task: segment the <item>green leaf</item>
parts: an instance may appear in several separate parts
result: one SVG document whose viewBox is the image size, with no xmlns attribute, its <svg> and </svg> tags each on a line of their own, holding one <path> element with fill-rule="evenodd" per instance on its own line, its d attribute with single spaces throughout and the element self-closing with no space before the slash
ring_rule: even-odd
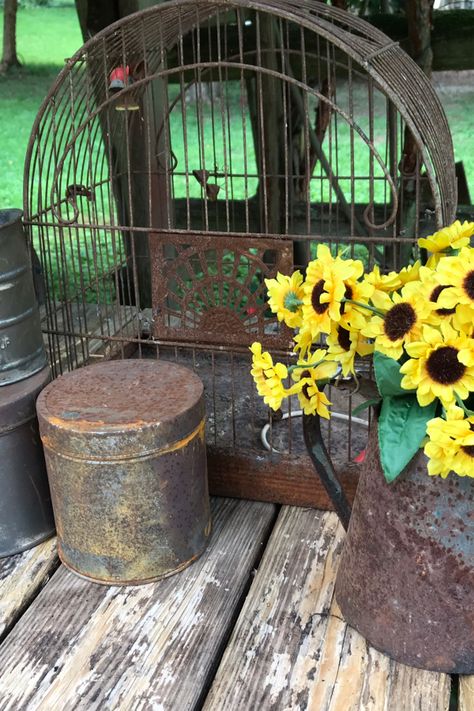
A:
<svg viewBox="0 0 474 711">
<path fill-rule="evenodd" d="M 400 363 L 394 359 L 390 358 L 379 352 L 375 351 L 373 358 L 374 369 L 377 387 L 382 397 L 401 395 L 399 396 L 405 396 L 412 391 L 407 390 L 401 387 L 401 381 L 403 376 L 400 372 Z"/>
<path fill-rule="evenodd" d="M 381 462 L 385 477 L 388 482 L 394 481 L 407 465 L 419 449 L 426 435 L 426 423 L 435 416 L 438 403 L 436 399 L 429 405 L 421 407 L 418 402 L 415 395 L 407 395 L 401 396 L 390 396 L 384 397 L 378 423 L 378 436 Z"/>
<path fill-rule="evenodd" d="M 381 398 L 372 398 L 355 407 L 352 411 L 353 416 L 358 414 L 364 410 L 372 406 L 374 406 L 380 403 L 381 402 Z"/>
</svg>

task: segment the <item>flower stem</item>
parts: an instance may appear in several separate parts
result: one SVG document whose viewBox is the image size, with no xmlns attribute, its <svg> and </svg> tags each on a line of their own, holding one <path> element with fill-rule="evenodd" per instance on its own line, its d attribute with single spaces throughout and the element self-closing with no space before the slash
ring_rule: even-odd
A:
<svg viewBox="0 0 474 711">
<path fill-rule="evenodd" d="M 376 308 L 367 304 L 350 299 L 344 298 L 343 297 L 342 302 L 346 302 L 366 309 L 373 312 L 374 313 L 384 319 L 385 313 Z"/>
<path fill-rule="evenodd" d="M 302 369 L 309 370 L 315 368 L 324 363 L 328 363 L 328 359 L 324 359 L 315 363 L 307 364 L 309 363 L 301 364 L 296 364 L 288 367 L 288 372 L 290 373 L 297 369 Z"/>
</svg>

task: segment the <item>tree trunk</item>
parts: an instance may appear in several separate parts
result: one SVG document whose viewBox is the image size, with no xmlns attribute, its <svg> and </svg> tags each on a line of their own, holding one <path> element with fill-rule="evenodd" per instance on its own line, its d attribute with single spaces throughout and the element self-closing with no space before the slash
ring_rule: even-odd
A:
<svg viewBox="0 0 474 711">
<path fill-rule="evenodd" d="M 18 5 L 18 0 L 5 0 L 4 5 L 3 41 L 3 50 L 2 59 L 0 63 L 0 73 L 5 73 L 12 67 L 19 67 L 20 63 L 17 56 L 16 47 L 16 20 Z"/>
<path fill-rule="evenodd" d="M 400 229 L 408 236 L 416 237 L 417 209 L 417 203 L 420 199 L 420 185 L 419 178 L 422 167 L 422 162 L 416 142 L 409 128 L 405 125 L 403 155 L 399 166 L 402 179 L 402 202 L 404 206 L 403 224 Z M 431 78 L 433 61 L 433 54 L 431 46 L 432 14 L 434 0 L 408 0 L 406 7 L 410 53 L 414 60 L 427 76 Z M 405 266 L 413 256 L 411 246 L 403 243 L 400 247 L 399 266 Z"/>
<path fill-rule="evenodd" d="M 410 54 L 427 76 L 431 77 L 433 60 L 433 54 L 431 46 L 431 39 L 433 3 L 434 0 L 407 0 L 406 9 L 410 47 Z"/>
</svg>

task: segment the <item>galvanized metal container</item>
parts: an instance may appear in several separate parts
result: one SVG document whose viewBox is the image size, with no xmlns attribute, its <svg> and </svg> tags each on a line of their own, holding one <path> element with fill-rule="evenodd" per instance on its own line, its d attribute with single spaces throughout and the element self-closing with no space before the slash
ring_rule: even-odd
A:
<svg viewBox="0 0 474 711">
<path fill-rule="evenodd" d="M 38 373 L 19 382 L 0 388 L 0 485 L 1 489 L 0 504 L 0 557 L 12 555 L 28 549 L 55 534 L 55 528 L 42 446 L 39 434 L 35 406 L 36 397 L 50 379 L 49 368 L 45 368 Z"/>
<path fill-rule="evenodd" d="M 33 278 L 26 240 L 21 221 L 22 212 L 16 209 L 0 210 L 0 385 L 7 385 L 27 377 L 43 369 L 47 363 L 41 330 L 40 317 L 33 284 Z"/>
<path fill-rule="evenodd" d="M 204 551 L 211 529 L 204 432 L 205 423 L 202 381 L 191 371 L 173 363 L 149 360 L 105 361 L 61 376 L 41 393 L 37 405 L 42 440 L 44 445 L 58 536 L 58 549 L 62 562 L 73 571 L 96 582 L 112 584 L 133 584 L 149 582 L 172 574 L 186 567 Z"/>
</svg>

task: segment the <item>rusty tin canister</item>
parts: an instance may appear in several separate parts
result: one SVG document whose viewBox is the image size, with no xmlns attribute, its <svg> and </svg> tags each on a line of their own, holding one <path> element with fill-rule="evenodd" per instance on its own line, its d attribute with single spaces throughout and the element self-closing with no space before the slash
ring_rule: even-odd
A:
<svg viewBox="0 0 474 711">
<path fill-rule="evenodd" d="M 40 316 L 35 295 L 32 272 L 26 239 L 21 220 L 22 214 L 21 209 L 0 210 L 0 386 L 8 385 L 34 374 L 45 368 L 47 361 L 41 329 Z"/>
<path fill-rule="evenodd" d="M 181 571 L 204 551 L 211 529 L 204 432 L 205 417 L 202 381 L 191 371 L 174 363 L 148 360 L 106 361 L 60 376 L 42 392 L 36 404 L 45 453 L 58 535 L 59 556 L 64 564 L 78 574 L 99 583 L 114 584 L 134 584 L 150 582 Z"/>
<path fill-rule="evenodd" d="M 32 547 L 55 534 L 55 529 L 42 446 L 39 434 L 35 406 L 35 402 L 38 394 L 50 380 L 50 368 L 45 368 L 38 373 L 15 384 L 1 386 L 0 391 L 0 482 L 1 487 L 0 506 L 0 557 L 13 555 Z"/>
</svg>

